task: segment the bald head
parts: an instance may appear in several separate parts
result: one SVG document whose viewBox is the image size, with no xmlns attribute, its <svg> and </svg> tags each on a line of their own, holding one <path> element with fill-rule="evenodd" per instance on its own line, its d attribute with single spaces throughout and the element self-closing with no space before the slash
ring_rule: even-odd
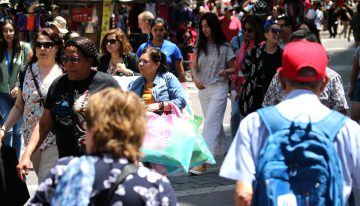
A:
<svg viewBox="0 0 360 206">
<path fill-rule="evenodd" d="M 150 34 L 151 29 L 150 25 L 152 20 L 155 18 L 153 14 L 152 13 L 148 11 L 144 11 L 138 15 L 138 20 L 139 28 L 141 29 L 142 33 Z"/>
</svg>

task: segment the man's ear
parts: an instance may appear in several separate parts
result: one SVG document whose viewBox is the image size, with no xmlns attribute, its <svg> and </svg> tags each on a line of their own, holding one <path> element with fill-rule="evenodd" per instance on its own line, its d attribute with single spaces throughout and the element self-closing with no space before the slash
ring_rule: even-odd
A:
<svg viewBox="0 0 360 206">
<path fill-rule="evenodd" d="M 323 78 L 322 83 L 320 88 L 321 92 L 323 92 L 327 85 L 329 81 L 329 76 L 327 75 Z"/>
</svg>

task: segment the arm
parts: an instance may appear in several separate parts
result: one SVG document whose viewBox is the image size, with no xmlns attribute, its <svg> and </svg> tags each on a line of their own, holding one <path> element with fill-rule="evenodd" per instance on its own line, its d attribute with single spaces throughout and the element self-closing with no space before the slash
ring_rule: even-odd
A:
<svg viewBox="0 0 360 206">
<path fill-rule="evenodd" d="M 22 99 L 22 93 L 20 89 L 19 88 L 19 92 L 17 92 L 17 96 L 15 104 L 11 110 L 5 122 L 2 126 L 2 130 L 0 130 L 0 146 L 2 141 L 2 140 L 5 135 L 5 134 L 17 121 L 21 116 L 23 112 L 24 108 L 24 103 Z"/>
<path fill-rule="evenodd" d="M 217 74 L 220 76 L 230 75 L 234 73 L 235 71 L 235 61 L 236 60 L 232 59 L 230 60 L 229 60 L 227 64 L 227 68 L 223 70 L 222 70 Z"/>
<path fill-rule="evenodd" d="M 22 178 L 23 180 L 23 174 L 27 174 L 30 167 L 30 158 L 36 149 L 39 148 L 42 143 L 43 142 L 50 131 L 53 125 L 53 121 L 52 119 L 50 110 L 46 109 L 44 109 L 44 111 L 39 121 L 34 128 L 29 141 L 28 145 L 25 150 L 17 167 L 18 174 L 21 180 Z"/>
<path fill-rule="evenodd" d="M 349 90 L 348 95 L 351 101 L 353 94 L 354 90 L 356 86 L 356 82 L 358 78 L 359 70 L 359 59 L 357 55 L 355 55 L 353 59 L 352 68 L 352 70 L 350 80 L 350 86 Z"/>
<path fill-rule="evenodd" d="M 175 60 L 175 65 L 178 77 L 180 82 L 184 82 L 186 81 L 185 76 L 184 68 L 183 67 L 183 63 L 182 59 L 178 60 Z"/>
<path fill-rule="evenodd" d="M 238 206 L 250 206 L 251 204 L 253 191 L 252 189 L 252 185 L 246 182 L 240 181 L 236 181 L 235 192 L 235 205 Z"/>
<path fill-rule="evenodd" d="M 192 78 L 197 88 L 201 90 L 201 89 L 205 89 L 205 86 L 201 80 L 197 77 L 198 63 L 198 59 L 197 54 L 195 58 L 194 58 L 191 70 Z M 195 53 L 196 55 L 196 52 Z"/>
</svg>

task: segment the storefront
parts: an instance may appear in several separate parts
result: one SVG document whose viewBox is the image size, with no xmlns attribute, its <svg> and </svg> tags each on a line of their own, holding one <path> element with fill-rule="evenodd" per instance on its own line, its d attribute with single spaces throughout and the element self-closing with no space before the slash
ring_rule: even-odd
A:
<svg viewBox="0 0 360 206">
<path fill-rule="evenodd" d="M 94 41 L 98 46 L 100 43 L 101 33 L 102 27 L 103 21 L 102 23 L 103 4 L 103 0 L 82 0 L 78 1 L 70 0 L 62 0 L 55 3 L 60 6 L 60 16 L 62 16 L 66 19 L 69 24 L 71 30 L 76 32 L 83 36 L 84 36 Z"/>
</svg>

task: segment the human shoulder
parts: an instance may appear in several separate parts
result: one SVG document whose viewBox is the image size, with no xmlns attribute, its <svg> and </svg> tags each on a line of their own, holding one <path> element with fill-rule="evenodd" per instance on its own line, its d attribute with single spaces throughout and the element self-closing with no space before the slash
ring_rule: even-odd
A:
<svg viewBox="0 0 360 206">
<path fill-rule="evenodd" d="M 96 73 L 94 77 L 95 82 L 103 84 L 107 86 L 119 87 L 118 83 L 117 82 L 112 76 L 113 75 L 111 75 L 107 73 L 101 72 L 96 71 Z"/>
</svg>

